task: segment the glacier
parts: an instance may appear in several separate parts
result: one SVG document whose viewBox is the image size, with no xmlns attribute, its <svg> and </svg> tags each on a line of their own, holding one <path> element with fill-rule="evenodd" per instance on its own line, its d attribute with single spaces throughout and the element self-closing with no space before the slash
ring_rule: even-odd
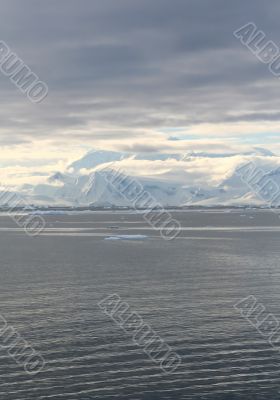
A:
<svg viewBox="0 0 280 400">
<path fill-rule="evenodd" d="M 280 187 L 280 157 L 265 149 L 257 147 L 248 152 L 227 154 L 190 152 L 186 154 L 172 153 L 167 154 L 155 153 L 128 153 L 102 150 L 93 150 L 87 153 L 81 158 L 68 165 L 64 171 L 57 171 L 44 179 L 39 184 L 33 185 L 27 183 L 14 189 L 15 193 L 23 197 L 27 203 L 37 206 L 98 207 L 131 207 L 130 202 L 114 187 L 109 182 L 112 175 L 121 170 L 126 178 L 139 182 L 143 189 L 153 196 L 163 207 L 206 206 L 268 206 L 267 202 L 242 180 L 238 171 L 241 166 L 251 162 L 263 171 L 265 175 Z M 7 205 L 3 200 L 0 193 L 0 206 Z"/>
</svg>

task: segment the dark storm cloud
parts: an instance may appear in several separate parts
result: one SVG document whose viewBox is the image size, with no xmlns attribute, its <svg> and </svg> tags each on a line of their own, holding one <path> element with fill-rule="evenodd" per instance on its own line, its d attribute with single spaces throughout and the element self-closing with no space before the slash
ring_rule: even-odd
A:
<svg viewBox="0 0 280 400">
<path fill-rule="evenodd" d="M 269 121 L 280 120 L 279 114 L 272 111 L 280 107 L 279 89 L 280 81 L 270 74 L 266 66 L 262 64 L 234 38 L 233 31 L 252 20 L 271 39 L 280 45 L 280 32 L 279 27 L 280 5 L 279 1 L 239 0 L 232 2 L 224 0 L 136 0 L 59 0 L 1 0 L 0 39 L 5 41 L 49 86 L 49 95 L 42 104 L 31 104 L 4 76 L 0 76 L 0 114 L 2 127 L 8 127 L 18 137 L 51 137 L 59 139 L 58 134 L 68 134 L 70 140 L 75 133 L 66 133 L 71 129 L 85 129 L 88 125 L 109 126 L 117 132 L 123 127 L 131 128 L 131 137 L 135 128 L 160 128 L 164 126 L 186 126 L 197 123 L 238 121 L 238 117 L 232 117 L 232 113 L 241 114 L 240 121 L 264 120 Z"/>
</svg>

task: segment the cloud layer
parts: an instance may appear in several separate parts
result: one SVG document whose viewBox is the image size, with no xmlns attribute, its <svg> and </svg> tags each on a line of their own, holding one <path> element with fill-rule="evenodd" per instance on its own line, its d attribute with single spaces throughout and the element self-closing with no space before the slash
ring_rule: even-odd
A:
<svg viewBox="0 0 280 400">
<path fill-rule="evenodd" d="M 146 150 L 170 151 L 175 145 L 183 150 L 200 148 L 202 142 L 207 148 L 258 145 L 263 145 L 279 153 L 278 139 L 280 126 L 279 99 L 280 81 L 233 36 L 234 31 L 251 20 L 267 35 L 267 40 L 279 41 L 279 19 L 280 5 L 278 1 L 272 0 L 268 4 L 264 0 L 227 2 L 220 0 L 158 0 L 154 1 L 106 0 L 82 0 L 41 1 L 35 0 L 1 0 L 0 36 L 49 87 L 49 96 L 40 104 L 31 104 L 5 76 L 0 75 L 0 144 L 5 164 L 14 164 L 15 157 L 19 165 L 33 160 L 36 167 L 41 151 L 48 165 L 54 165 L 61 160 L 66 163 L 80 155 L 83 151 L 92 147 L 136 151 Z"/>
</svg>

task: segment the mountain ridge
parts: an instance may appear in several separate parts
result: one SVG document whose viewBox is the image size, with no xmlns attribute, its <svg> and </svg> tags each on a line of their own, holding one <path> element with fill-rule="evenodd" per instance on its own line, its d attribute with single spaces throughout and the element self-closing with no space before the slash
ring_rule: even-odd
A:
<svg viewBox="0 0 280 400">
<path fill-rule="evenodd" d="M 252 163 L 261 170 L 280 187 L 280 158 L 264 148 L 253 148 L 251 152 L 230 154 L 202 153 L 190 153 L 183 155 L 179 153 L 165 154 L 149 153 L 149 155 L 141 153 L 128 153 L 94 150 L 87 153 L 81 158 L 68 165 L 64 171 L 56 171 L 41 183 L 34 185 L 27 184 L 17 188 L 16 193 L 24 198 L 28 204 L 47 206 L 99 206 L 131 207 L 131 203 L 115 187 L 111 185 L 106 177 L 119 170 L 127 177 L 139 183 L 143 190 L 147 192 L 165 207 L 180 207 L 192 205 L 203 206 L 213 206 L 222 205 L 226 206 L 259 205 L 266 205 L 266 201 L 245 182 L 241 178 L 238 172 L 241 166 L 247 163 Z"/>
</svg>

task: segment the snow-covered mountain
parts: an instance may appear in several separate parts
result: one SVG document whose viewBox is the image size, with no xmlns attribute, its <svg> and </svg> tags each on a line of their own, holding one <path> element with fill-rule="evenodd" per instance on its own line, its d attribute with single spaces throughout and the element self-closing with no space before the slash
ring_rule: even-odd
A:
<svg viewBox="0 0 280 400">
<path fill-rule="evenodd" d="M 251 152 L 240 154 L 234 153 L 228 154 L 204 153 L 172 154 L 142 153 L 136 154 L 107 151 L 91 151 L 80 159 L 73 162 L 63 171 L 58 171 L 37 185 L 23 185 L 18 189 L 18 193 L 25 198 L 26 202 L 39 205 L 57 205 L 80 206 L 90 205 L 99 206 L 132 206 L 130 202 L 115 185 L 111 183 L 117 171 L 121 171 L 124 181 L 128 183 L 134 181 L 141 185 L 143 191 L 147 192 L 157 200 L 162 206 L 174 206 L 197 205 L 205 206 L 222 205 L 267 205 L 267 200 L 258 194 L 257 190 L 240 177 L 240 167 L 251 162 L 255 167 L 255 171 L 251 171 L 251 175 L 261 171 L 262 177 L 271 181 L 280 188 L 280 158 L 269 151 L 261 148 L 253 148 Z"/>
</svg>

